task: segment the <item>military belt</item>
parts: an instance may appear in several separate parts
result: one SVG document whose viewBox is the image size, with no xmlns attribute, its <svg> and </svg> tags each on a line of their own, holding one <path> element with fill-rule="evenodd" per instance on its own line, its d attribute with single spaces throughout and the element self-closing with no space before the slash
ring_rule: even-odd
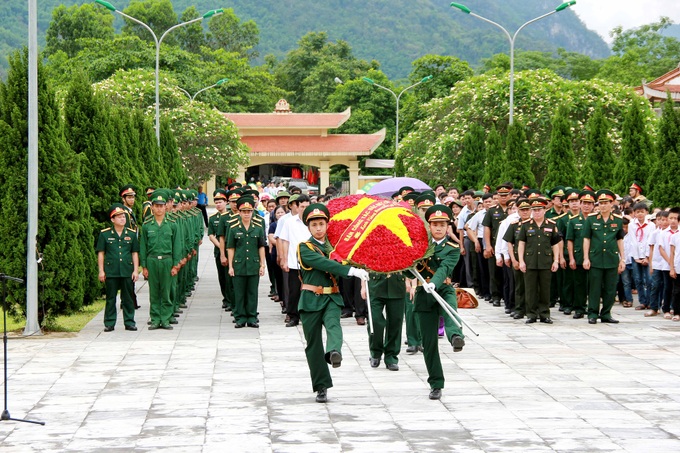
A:
<svg viewBox="0 0 680 453">
<path fill-rule="evenodd" d="M 312 292 L 318 296 L 319 295 L 335 294 L 339 293 L 339 286 L 326 287 L 318 286 L 307 284 L 302 284 L 300 289 Z"/>
<path fill-rule="evenodd" d="M 170 259 L 171 257 L 171 255 L 160 255 L 156 256 L 150 256 L 147 258 L 159 260 Z"/>
</svg>

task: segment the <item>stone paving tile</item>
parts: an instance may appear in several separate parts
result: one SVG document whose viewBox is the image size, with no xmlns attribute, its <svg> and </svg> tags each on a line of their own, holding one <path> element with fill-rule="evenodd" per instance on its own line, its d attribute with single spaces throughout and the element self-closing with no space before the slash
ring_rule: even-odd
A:
<svg viewBox="0 0 680 453">
<path fill-rule="evenodd" d="M 341 320 L 345 339 L 342 368 L 331 370 L 334 381 L 327 405 L 315 403 L 305 359 L 302 327 L 285 328 L 279 305 L 267 299 L 268 284 L 263 281 L 260 290 L 260 329 L 234 329 L 230 315 L 221 310 L 214 264 L 207 240 L 201 251 L 197 289 L 173 331 L 148 331 L 148 289 L 144 281 L 137 285 L 141 309 L 135 313 L 140 330 L 103 333 L 101 313 L 77 335 L 58 337 L 9 338 L 9 408 L 12 416 L 46 421 L 45 427 L 8 421 L 0 422 L 0 452 L 127 452 L 131 451 L 204 452 L 523 452 L 680 452 L 680 326 L 660 318 L 644 318 L 639 312 L 616 305 L 613 312 L 621 324 L 592 326 L 553 311 L 554 324 L 525 326 L 484 302 L 478 309 L 461 312 L 481 336 L 468 335 L 464 352 L 454 354 L 444 340 L 439 345 L 447 381 L 441 401 L 428 401 L 427 375 L 422 355 L 399 355 L 400 372 L 369 368 L 366 330 L 351 319 Z"/>
</svg>

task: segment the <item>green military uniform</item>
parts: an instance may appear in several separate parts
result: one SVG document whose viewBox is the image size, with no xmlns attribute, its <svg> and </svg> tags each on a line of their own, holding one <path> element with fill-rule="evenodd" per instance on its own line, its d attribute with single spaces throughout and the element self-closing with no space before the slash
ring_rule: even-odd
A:
<svg viewBox="0 0 680 453">
<path fill-rule="evenodd" d="M 343 337 L 340 321 L 341 310 L 344 305 L 337 283 L 337 277 L 348 277 L 350 268 L 328 258 L 332 248 L 328 240 L 322 243 L 311 237 L 308 241 L 299 243 L 297 252 L 300 265 L 300 273 L 302 284 L 298 308 L 306 343 L 305 353 L 311 376 L 313 391 L 321 392 L 333 386 L 332 379 L 327 364 L 331 364 L 335 367 L 340 366 Z M 310 204 L 303 213 L 303 220 L 307 225 L 313 218 L 330 218 L 327 208 L 320 204 Z M 322 326 L 326 331 L 326 342 L 325 353 L 322 338 Z M 317 396 L 317 401 L 322 402 Z"/>
<path fill-rule="evenodd" d="M 238 222 L 239 218 L 238 213 L 233 211 L 235 209 L 228 209 L 228 212 L 221 216 L 217 229 L 216 235 L 219 240 L 223 240 L 225 245 L 225 257 L 226 255 L 226 245 L 228 238 L 228 234 L 231 226 L 234 222 Z M 222 267 L 226 285 L 227 303 L 228 307 L 224 309 L 227 311 L 233 311 L 235 300 L 233 281 L 232 277 L 228 275 L 228 266 L 226 265 Z M 227 192 L 227 198 L 230 204 L 234 204 L 233 208 L 235 208 L 237 200 L 241 197 L 241 189 L 234 189 Z"/>
<path fill-rule="evenodd" d="M 572 288 L 571 292 L 572 300 L 571 308 L 574 312 L 574 318 L 578 319 L 583 317 L 586 313 L 587 308 L 586 306 L 588 290 L 588 272 L 583 267 L 583 236 L 586 218 L 581 212 L 579 215 L 570 218 L 567 229 L 566 240 L 573 244 L 573 253 L 576 264 L 576 269 L 571 271 L 572 279 L 571 284 Z"/>
<path fill-rule="evenodd" d="M 424 358 L 428 372 L 428 379 L 431 389 L 443 389 L 445 380 L 438 348 L 439 317 L 443 317 L 445 321 L 445 330 L 447 338 L 454 347 L 454 352 L 461 351 L 464 344 L 464 336 L 462 331 L 438 303 L 434 296 L 425 291 L 423 287 L 419 285 L 414 296 L 414 310 L 422 338 Z M 417 269 L 423 278 L 430 283 L 434 284 L 436 292 L 446 301 L 453 310 L 457 310 L 457 302 L 455 289 L 450 285 L 450 276 L 460 257 L 459 246 L 452 242 L 447 242 L 445 238 L 435 244 L 433 255 L 417 265 Z M 436 205 L 428 209 L 425 216 L 426 221 L 431 222 L 442 220 L 450 221 L 453 217 L 449 207 Z"/>
<path fill-rule="evenodd" d="M 222 298 L 222 308 L 224 309 L 228 307 L 227 289 L 225 275 L 220 259 L 220 250 L 218 246 L 214 246 L 214 256 Z M 215 236 L 217 239 L 217 230 L 219 226 L 220 220 L 223 214 L 217 212 L 209 217 L 208 226 L 208 236 Z M 226 193 L 223 189 L 217 189 L 213 196 L 214 200 L 222 199 L 227 200 Z"/>
<path fill-rule="evenodd" d="M 552 274 L 551 267 L 554 261 L 558 261 L 558 257 L 554 256 L 552 247 L 561 241 L 561 237 L 558 231 L 556 223 L 550 219 L 545 219 L 539 226 L 533 218 L 523 221 L 517 240 L 525 243 L 524 252 L 522 259 L 526 266 L 526 271 L 524 275 L 526 309 L 527 323 L 535 322 L 539 317 L 542 322 L 551 323 L 550 314 L 550 291 Z M 538 198 L 531 201 L 532 209 L 544 207 L 548 203 L 543 199 Z"/>
<path fill-rule="evenodd" d="M 184 257 L 182 253 L 181 235 L 178 231 L 176 222 L 164 216 L 159 224 L 154 217 L 146 221 L 142 226 L 140 238 L 140 266 L 148 270 L 148 277 L 150 308 L 151 328 L 173 328 L 169 325 L 173 314 L 173 303 L 170 297 L 170 291 L 173 277 L 171 273 L 174 267 L 180 267 L 180 262 Z M 152 198 L 152 203 L 165 204 L 167 197 L 165 193 L 156 191 Z"/>
<path fill-rule="evenodd" d="M 526 304 L 524 278 L 524 274 L 519 270 L 513 268 L 514 289 L 515 303 L 513 319 L 522 319 L 526 312 Z M 522 222 L 518 219 L 508 227 L 503 238 L 506 242 L 513 245 L 513 254 L 516 261 L 519 261 L 518 251 L 519 239 L 519 234 L 522 228 Z M 518 200 L 518 207 L 522 207 L 523 203 L 528 204 L 528 200 Z"/>
<path fill-rule="evenodd" d="M 601 213 L 592 213 L 586 218 L 583 230 L 583 238 L 590 240 L 589 255 L 590 264 L 589 277 L 588 318 L 590 323 L 595 323 L 598 315 L 603 322 L 619 322 L 612 319 L 611 314 L 611 309 L 614 303 L 618 276 L 618 270 L 619 264 L 623 257 L 619 255 L 619 243 L 624 237 L 622 216 L 611 213 L 606 221 Z M 607 190 L 600 190 L 597 195 L 598 201 L 607 199 L 613 203 L 614 194 Z M 600 300 L 602 300 L 602 307 L 600 310 Z"/>
<path fill-rule="evenodd" d="M 550 300 L 550 306 L 554 307 L 559 301 L 560 305 L 560 311 L 564 311 L 564 303 L 561 299 L 562 291 L 564 284 L 564 271 L 560 266 L 557 271 L 552 274 Z M 567 209 L 563 207 L 559 213 L 554 206 L 545 212 L 545 219 L 550 219 L 556 222 L 558 226 L 558 230 L 564 235 L 565 230 L 560 229 L 560 219 L 563 219 L 567 214 Z M 565 189 L 563 186 L 558 186 L 549 191 L 548 198 L 553 201 L 555 197 L 563 198 Z M 566 245 L 563 250 L 566 252 Z"/>
<path fill-rule="evenodd" d="M 134 294 L 132 276 L 135 271 L 133 260 L 133 254 L 139 252 L 139 244 L 136 230 L 124 227 L 120 235 L 116 231 L 114 227 L 101 230 L 96 246 L 97 253 L 104 253 L 104 271 L 106 275 L 105 285 L 106 293 L 106 302 L 104 314 L 104 326 L 112 329 L 116 323 L 117 314 L 116 305 L 116 298 L 119 291 L 121 295 L 121 307 L 123 312 L 124 326 L 129 327 L 135 327 L 134 313 L 135 309 L 133 294 Z M 125 213 L 122 205 L 116 204 L 110 212 L 110 218 Z"/>
<path fill-rule="evenodd" d="M 253 216 L 247 229 L 241 218 L 231 226 L 226 244 L 227 249 L 233 250 L 232 266 L 234 271 L 233 282 L 235 299 L 235 303 L 233 312 L 237 328 L 247 325 L 251 327 L 258 327 L 257 311 L 258 303 L 258 288 L 260 276 L 260 270 L 264 268 L 264 248 L 266 244 L 265 238 L 264 227 L 261 221 Z M 238 199 L 238 210 L 254 210 L 254 203 L 252 199 L 245 197 Z"/>
<path fill-rule="evenodd" d="M 384 354 L 384 361 L 386 365 L 397 364 L 401 345 L 402 327 L 404 320 L 405 277 L 401 274 L 385 274 L 371 273 L 368 284 L 374 333 L 370 336 L 370 325 L 369 329 L 369 347 L 371 358 L 379 360 Z"/>
</svg>

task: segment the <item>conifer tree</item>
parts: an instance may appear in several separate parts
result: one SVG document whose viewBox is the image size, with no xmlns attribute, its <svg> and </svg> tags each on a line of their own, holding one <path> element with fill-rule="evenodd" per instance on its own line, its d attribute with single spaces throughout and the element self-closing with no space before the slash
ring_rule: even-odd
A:
<svg viewBox="0 0 680 453">
<path fill-rule="evenodd" d="M 650 190 L 648 196 L 654 203 L 654 207 L 669 207 L 679 204 L 677 192 L 680 185 L 680 158 L 678 154 L 680 150 L 680 117 L 674 108 L 674 103 L 669 92 L 667 100 L 663 103 L 661 119 L 659 123 L 652 170 L 648 185 Z"/>
<path fill-rule="evenodd" d="M 475 188 L 479 186 L 484 173 L 484 158 L 486 153 L 485 146 L 485 137 L 486 133 L 483 127 L 477 124 L 473 124 L 463 138 L 462 148 L 459 160 L 459 169 L 457 177 L 457 183 L 462 189 Z"/>
<path fill-rule="evenodd" d="M 484 171 L 483 183 L 488 183 L 491 187 L 495 187 L 502 183 L 502 174 L 505 167 L 506 156 L 503 144 L 503 140 L 500 134 L 493 125 L 487 137 L 486 148 L 486 165 Z"/>
<path fill-rule="evenodd" d="M 547 167 L 547 172 L 542 184 L 543 191 L 546 192 L 559 185 L 566 186 L 575 186 L 578 181 L 578 177 L 575 165 L 575 157 L 573 149 L 573 137 L 571 131 L 571 125 L 568 116 L 568 110 L 564 107 L 560 107 L 555 114 L 552 123 L 551 139 L 549 145 L 546 157 Z"/>
<path fill-rule="evenodd" d="M 187 183 L 187 176 L 182 163 L 181 157 L 178 150 L 177 144 L 167 119 L 161 119 L 161 126 L 160 134 L 161 142 L 161 158 L 162 164 L 166 169 L 169 188 L 178 186 L 185 187 Z"/>
<path fill-rule="evenodd" d="M 502 180 L 512 182 L 517 185 L 526 184 L 532 187 L 536 187 L 536 182 L 535 177 L 531 170 L 531 160 L 528 143 L 524 126 L 518 122 L 514 122 L 514 124 L 509 125 L 506 146 L 506 161 L 504 170 L 502 174 Z"/>
<path fill-rule="evenodd" d="M 80 180 L 80 160 L 66 142 L 60 112 L 53 92 L 46 82 L 43 69 L 39 64 L 38 79 L 39 135 L 38 139 L 39 159 L 38 177 L 40 202 L 37 247 L 44 257 L 39 270 L 40 300 L 45 316 L 50 317 L 60 313 L 75 311 L 97 294 L 96 276 L 97 272 L 89 208 Z M 20 278 L 25 278 L 25 248 L 27 229 L 26 181 L 27 177 L 27 107 L 28 53 L 25 49 L 10 56 L 10 68 L 6 83 L 0 85 L 1 101 L 0 105 L 3 139 L 8 147 L 3 149 L 3 187 L 1 207 L 0 238 L 0 268 Z M 24 311 L 25 289 L 8 288 L 8 296 L 14 312 Z"/>
<path fill-rule="evenodd" d="M 140 160 L 146 168 L 147 172 L 147 181 L 138 181 L 139 187 L 150 185 L 158 187 L 167 187 L 168 182 L 166 170 L 161 161 L 160 150 L 157 143 L 154 126 L 150 118 L 145 116 L 141 110 L 137 109 L 131 112 L 133 122 L 139 142 L 139 156 Z"/>
<path fill-rule="evenodd" d="M 624 122 L 622 128 L 622 147 L 615 173 L 615 185 L 614 190 L 620 193 L 627 193 L 631 183 L 636 182 L 646 189 L 650 171 L 649 166 L 649 158 L 652 148 L 651 141 L 646 129 L 641 110 L 640 103 L 647 101 L 640 99 L 636 99 L 631 102 L 624 118 Z"/>
<path fill-rule="evenodd" d="M 615 163 L 613 151 L 613 145 L 608 135 L 611 126 L 604 114 L 604 110 L 601 104 L 595 108 L 594 114 L 589 118 L 586 127 L 586 134 L 585 161 L 582 167 L 581 174 L 581 184 L 588 184 L 596 189 L 612 187 L 614 179 Z"/>
</svg>

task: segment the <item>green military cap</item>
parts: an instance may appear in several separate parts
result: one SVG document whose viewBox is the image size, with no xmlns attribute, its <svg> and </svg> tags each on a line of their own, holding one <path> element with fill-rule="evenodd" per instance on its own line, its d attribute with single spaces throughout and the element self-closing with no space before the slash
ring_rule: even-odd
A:
<svg viewBox="0 0 680 453">
<path fill-rule="evenodd" d="M 402 200 L 409 203 L 409 204 L 414 205 L 417 199 L 420 195 L 420 194 L 421 193 L 412 191 L 404 194 L 402 192 Z"/>
<path fill-rule="evenodd" d="M 254 210 L 255 206 L 255 200 L 250 197 L 245 196 L 241 197 L 236 201 L 238 210 Z"/>
<path fill-rule="evenodd" d="M 508 195 L 513 188 L 512 184 L 508 183 L 504 183 L 496 187 L 496 192 L 501 195 Z"/>
<path fill-rule="evenodd" d="M 121 203 L 115 203 L 110 206 L 110 207 L 108 211 L 109 215 L 109 218 L 112 219 L 116 216 L 122 214 L 126 214 L 126 211 Z"/>
<path fill-rule="evenodd" d="M 414 190 L 412 187 L 408 186 L 404 186 L 400 188 L 398 192 L 403 197 L 407 194 L 415 191 Z"/>
<path fill-rule="evenodd" d="M 629 188 L 630 189 L 634 189 L 640 193 L 641 195 L 643 192 L 642 187 L 637 182 L 633 182 Z"/>
<path fill-rule="evenodd" d="M 228 201 L 227 191 L 226 191 L 223 189 L 216 189 L 213 194 L 213 197 L 215 201 L 221 199 L 226 201 L 227 199 Z"/>
<path fill-rule="evenodd" d="M 434 190 L 428 189 L 421 192 L 419 193 L 422 195 L 431 195 L 436 197 Z"/>
<path fill-rule="evenodd" d="M 450 222 L 453 218 L 453 214 L 450 208 L 444 205 L 437 205 L 429 207 L 425 214 L 425 219 L 427 222 L 442 221 Z"/>
<path fill-rule="evenodd" d="M 547 207 L 548 203 L 548 200 L 544 198 L 540 197 L 535 197 L 531 199 L 531 209 L 539 209 Z"/>
<path fill-rule="evenodd" d="M 540 197 L 541 193 L 538 189 L 527 189 L 524 193 L 525 197 L 529 199 L 534 199 L 532 198 Z"/>
<path fill-rule="evenodd" d="M 289 197 L 288 202 L 289 205 L 294 202 L 298 202 L 297 201 L 300 196 L 299 194 L 294 194 Z"/>
<path fill-rule="evenodd" d="M 572 188 L 571 188 L 564 190 L 563 200 L 570 201 L 574 200 L 578 200 L 580 195 L 580 191 L 576 189 Z"/>
<path fill-rule="evenodd" d="M 590 191 L 594 193 L 595 191 L 595 190 L 591 185 L 587 184 L 586 183 L 582 189 L 584 191 Z"/>
<path fill-rule="evenodd" d="M 490 191 L 491 191 L 491 186 L 487 183 L 485 183 L 483 187 L 483 190 Z"/>
<path fill-rule="evenodd" d="M 474 192 L 474 198 L 476 199 L 480 199 L 484 194 L 484 192 L 479 190 Z"/>
<path fill-rule="evenodd" d="M 242 186 L 242 184 L 238 182 L 231 182 L 227 187 L 228 190 L 230 191 L 234 189 L 241 188 Z"/>
<path fill-rule="evenodd" d="M 560 197 L 560 198 L 565 195 L 565 188 L 562 186 L 557 186 L 549 191 L 548 195 L 549 199 L 552 199 L 556 197 Z"/>
<path fill-rule="evenodd" d="M 235 188 L 237 189 L 232 189 L 227 192 L 227 197 L 228 201 L 233 202 L 238 200 L 242 195 L 242 190 L 239 188 Z"/>
<path fill-rule="evenodd" d="M 432 194 L 422 194 L 415 199 L 415 204 L 418 208 L 425 207 L 429 207 L 434 205 L 436 201 L 436 197 Z"/>
<path fill-rule="evenodd" d="M 595 203 L 596 199 L 596 195 L 594 191 L 590 190 L 583 190 L 580 194 L 579 198 L 582 202 L 586 202 Z"/>
<path fill-rule="evenodd" d="M 149 186 L 145 188 L 145 194 L 147 197 L 147 198 L 151 196 L 156 189 L 155 187 Z"/>
<path fill-rule="evenodd" d="M 462 208 L 464 205 L 459 199 L 455 199 L 449 203 L 449 207 L 453 207 L 450 205 L 456 204 L 454 205 L 458 205 L 457 206 Z"/>
<path fill-rule="evenodd" d="M 529 190 L 530 188 L 530 186 L 526 184 L 523 184 L 521 190 L 524 191 Z"/>
<path fill-rule="evenodd" d="M 135 187 L 131 184 L 129 184 L 124 186 L 120 189 L 119 194 L 122 198 L 123 197 L 130 195 L 136 195 Z"/>
<path fill-rule="evenodd" d="M 323 218 L 328 221 L 330 214 L 327 208 L 324 204 L 320 203 L 313 203 L 306 207 L 303 213 L 302 220 L 307 226 L 311 220 Z"/>
<path fill-rule="evenodd" d="M 276 196 L 276 201 L 278 202 L 279 199 L 284 198 L 289 198 L 292 196 L 286 191 L 280 191 Z"/>
<path fill-rule="evenodd" d="M 615 201 L 616 197 L 616 195 L 611 190 L 605 189 L 600 189 L 596 194 L 596 198 L 598 202 L 601 201 L 611 201 L 611 202 Z"/>
<path fill-rule="evenodd" d="M 531 207 L 531 203 L 529 199 L 527 198 L 519 198 L 516 203 L 518 209 L 522 210 L 525 209 L 530 209 Z"/>
<path fill-rule="evenodd" d="M 151 200 L 153 204 L 161 204 L 165 205 L 167 202 L 167 194 L 165 190 L 161 189 L 157 189 L 151 196 Z"/>
<path fill-rule="evenodd" d="M 248 189 L 243 192 L 243 196 L 249 196 L 255 199 L 255 198 L 259 199 L 260 198 L 260 194 L 258 190 L 252 189 Z"/>
</svg>

